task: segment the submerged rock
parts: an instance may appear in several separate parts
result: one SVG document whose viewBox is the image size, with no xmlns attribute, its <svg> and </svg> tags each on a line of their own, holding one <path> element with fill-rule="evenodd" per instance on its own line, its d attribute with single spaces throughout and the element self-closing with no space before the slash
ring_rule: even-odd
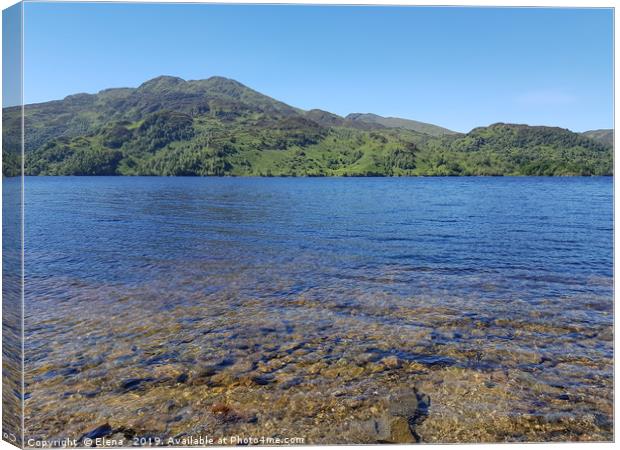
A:
<svg viewBox="0 0 620 450">
<path fill-rule="evenodd" d="M 389 441 L 395 443 L 412 443 L 418 441 L 412 432 L 408 422 L 404 417 L 392 417 L 389 424 L 390 434 Z"/>
<path fill-rule="evenodd" d="M 255 384 L 260 385 L 267 385 L 271 383 L 275 380 L 274 376 L 266 374 L 259 374 L 261 375 L 256 375 L 251 377 L 251 379 Z"/>
<path fill-rule="evenodd" d="M 416 441 L 420 441 L 420 436 L 416 433 L 415 428 L 423 422 L 428 415 L 428 409 L 430 405 L 430 396 L 419 392 L 414 388 L 403 388 L 391 393 L 388 399 L 388 411 L 391 416 L 395 418 L 400 418 L 405 420 L 412 435 Z M 403 420 L 397 422 L 398 436 L 404 435 L 401 430 Z"/>
<path fill-rule="evenodd" d="M 132 378 L 126 380 L 121 383 L 120 388 L 123 391 L 130 391 L 138 389 L 142 387 L 144 383 L 155 381 L 151 378 Z"/>
<path fill-rule="evenodd" d="M 406 388 L 402 388 L 391 393 L 388 398 L 389 405 L 388 408 L 389 413 L 394 416 L 398 416 L 407 418 L 416 414 L 419 405 L 419 399 L 417 391 L 414 389 Z"/>
<path fill-rule="evenodd" d="M 386 367 L 390 369 L 395 369 L 400 368 L 402 364 L 398 357 L 394 356 L 390 356 L 383 358 L 380 362 Z"/>
<path fill-rule="evenodd" d="M 242 422 L 251 423 L 256 423 L 257 419 L 256 414 L 249 412 L 243 412 L 239 411 L 228 405 L 223 403 L 216 403 L 211 406 L 211 412 L 219 422 L 224 423 Z"/>
<path fill-rule="evenodd" d="M 211 386 L 229 386 L 233 384 L 237 379 L 234 374 L 229 371 L 223 371 L 212 376 L 210 379 L 208 384 Z"/>
<path fill-rule="evenodd" d="M 182 373 L 176 378 L 176 382 L 179 383 L 185 383 L 188 379 L 189 378 L 187 373 Z"/>
<path fill-rule="evenodd" d="M 95 439 L 107 436 L 112 434 L 112 427 L 107 423 L 94 429 L 89 432 L 84 434 L 80 439 L 80 441 L 84 439 Z"/>
<path fill-rule="evenodd" d="M 417 441 L 408 424 L 407 420 L 402 417 L 391 417 L 386 413 L 378 417 L 363 421 L 352 423 L 350 429 L 345 433 L 347 438 L 352 441 L 358 443 L 374 444 L 379 443 L 413 443 Z"/>
</svg>

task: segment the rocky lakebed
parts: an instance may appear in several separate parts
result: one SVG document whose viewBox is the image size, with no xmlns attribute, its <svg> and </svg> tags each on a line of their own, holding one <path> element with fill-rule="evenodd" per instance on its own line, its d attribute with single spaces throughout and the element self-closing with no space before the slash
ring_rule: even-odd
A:
<svg viewBox="0 0 620 450">
<path fill-rule="evenodd" d="M 583 299 L 566 299 L 532 302 L 453 298 L 408 298 L 352 290 L 345 297 L 332 290 L 315 289 L 283 299 L 277 294 L 292 288 L 287 285 L 274 286 L 261 298 L 245 298 L 242 273 L 219 281 L 225 287 L 211 294 L 196 292 L 196 282 L 209 286 L 206 280 L 194 280 L 159 303 L 152 300 L 162 292 L 157 283 L 120 290 L 71 282 L 75 293 L 45 316 L 27 316 L 26 438 L 82 440 L 96 437 L 163 445 L 170 439 L 194 439 L 201 436 L 255 438 L 302 438 L 305 444 L 544 441 L 603 441 L 613 439 L 612 301 L 590 299 L 588 314 L 583 313 Z M 39 298 L 38 306 L 49 311 L 44 296 Z"/>
</svg>

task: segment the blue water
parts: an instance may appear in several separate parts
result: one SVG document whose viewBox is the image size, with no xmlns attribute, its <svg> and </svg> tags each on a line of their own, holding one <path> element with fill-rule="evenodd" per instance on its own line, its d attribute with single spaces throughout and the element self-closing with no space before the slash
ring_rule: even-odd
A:
<svg viewBox="0 0 620 450">
<path fill-rule="evenodd" d="M 198 423 L 213 434 L 249 431 L 253 436 L 270 435 L 269 422 L 300 436 L 311 433 L 319 443 L 360 442 L 341 433 L 351 428 L 350 416 L 366 422 L 380 399 L 416 385 L 432 400 L 427 429 L 420 431 L 424 440 L 447 442 L 479 441 L 482 426 L 487 440 L 611 440 L 613 436 L 613 387 L 612 178 L 207 178 L 35 177 L 25 179 L 25 410 L 33 436 L 80 436 L 115 417 L 115 423 L 130 424 L 145 411 L 161 411 L 160 404 L 173 406 L 150 416 L 145 435 L 190 433 Z M 208 405 L 232 400 L 242 408 L 260 413 L 255 424 L 214 422 Z M 313 398 L 312 420 L 300 420 L 297 398 Z M 274 379 L 255 384 L 250 377 L 265 371 Z M 328 415 L 352 401 L 359 402 L 342 414 Z"/>
<path fill-rule="evenodd" d="M 29 301 L 36 302 L 38 293 L 47 292 L 57 284 L 70 282 L 120 286 L 131 286 L 153 280 L 170 284 L 170 288 L 198 273 L 214 277 L 244 271 L 249 281 L 245 288 L 249 295 L 287 298 L 313 288 L 384 290 L 403 296 L 452 294 L 473 297 L 529 300 L 585 295 L 612 297 L 612 178 L 206 178 L 114 177 L 27 177 L 25 183 L 25 247 Z M 286 287 L 279 290 L 274 286 L 284 279 Z M 201 285 L 197 289 L 218 289 Z"/>
</svg>

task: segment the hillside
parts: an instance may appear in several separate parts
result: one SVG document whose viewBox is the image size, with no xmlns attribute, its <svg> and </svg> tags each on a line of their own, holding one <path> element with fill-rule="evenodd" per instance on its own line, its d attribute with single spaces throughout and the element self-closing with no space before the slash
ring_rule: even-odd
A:
<svg viewBox="0 0 620 450">
<path fill-rule="evenodd" d="M 343 117 L 321 110 L 303 111 L 259 93 L 236 81 L 220 77 L 190 81 L 174 77 L 162 76 L 146 82 L 137 88 L 106 89 L 96 94 L 77 94 L 56 101 L 25 106 L 26 142 L 25 170 L 28 175 L 180 175 L 345 176 L 452 175 L 608 175 L 612 173 L 612 150 L 609 145 L 565 129 L 522 125 L 498 124 L 475 129 L 466 134 L 455 134 L 438 126 L 394 118 L 370 119 L 354 115 Z M 17 174 L 18 160 L 10 150 L 19 148 L 19 108 L 3 109 L 4 175 Z"/>
<path fill-rule="evenodd" d="M 457 134 L 457 133 L 448 129 L 435 125 L 412 120 L 393 117 L 383 117 L 375 114 L 367 113 L 352 113 L 346 116 L 346 119 L 354 123 L 377 124 L 387 128 L 401 128 L 418 132 L 434 136 L 440 136 L 453 134 Z"/>
<path fill-rule="evenodd" d="M 614 131 L 611 129 L 600 129 L 598 130 L 592 130 L 581 133 L 585 136 L 609 146 L 613 146 L 614 142 Z"/>
</svg>

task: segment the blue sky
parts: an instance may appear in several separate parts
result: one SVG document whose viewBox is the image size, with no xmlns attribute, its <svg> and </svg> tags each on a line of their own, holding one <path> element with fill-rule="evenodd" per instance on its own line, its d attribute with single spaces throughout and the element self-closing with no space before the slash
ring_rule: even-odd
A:
<svg viewBox="0 0 620 450">
<path fill-rule="evenodd" d="M 611 9 L 550 9 L 293 6 L 27 3 L 25 9 L 25 57 L 24 96 L 26 104 L 56 99 L 78 92 L 96 92 L 107 87 L 135 86 L 162 73 L 195 80 L 215 75 L 233 78 L 259 91 L 302 109 L 320 108 L 343 115 L 353 112 L 370 112 L 425 121 L 461 131 L 499 121 L 560 126 L 577 131 L 613 127 L 613 18 Z"/>
</svg>

